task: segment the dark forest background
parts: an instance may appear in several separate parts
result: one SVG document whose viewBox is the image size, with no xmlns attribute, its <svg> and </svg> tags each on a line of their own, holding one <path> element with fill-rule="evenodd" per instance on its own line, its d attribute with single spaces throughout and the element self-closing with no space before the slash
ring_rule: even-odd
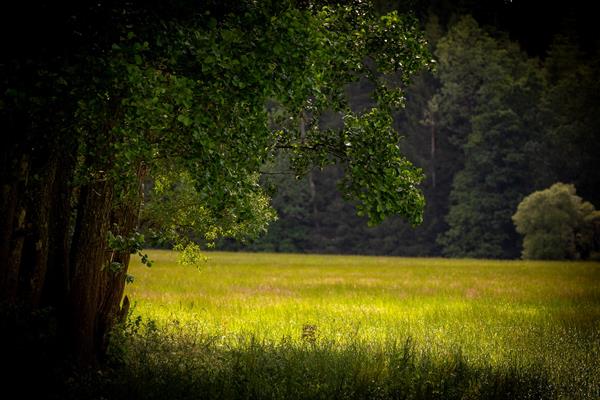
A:
<svg viewBox="0 0 600 400">
<path fill-rule="evenodd" d="M 264 171 L 263 182 L 274 192 L 273 203 L 279 219 L 271 225 L 267 234 L 250 243 L 223 240 L 217 244 L 217 249 L 287 252 L 347 253 L 422 256 L 517 258 L 521 252 L 521 238 L 515 230 L 511 217 L 522 199 L 533 191 L 547 188 L 556 182 L 573 183 L 581 197 L 596 206 L 600 205 L 600 81 L 598 77 L 600 62 L 600 30 L 596 29 L 592 2 L 494 1 L 433 1 L 380 2 L 383 9 L 416 9 L 436 61 L 435 69 L 417 75 L 407 89 L 406 108 L 396 113 L 395 126 L 402 139 L 401 148 L 410 160 L 423 169 L 427 177 L 422 186 L 427 202 L 424 222 L 415 229 L 398 218 L 392 218 L 375 227 L 368 227 L 366 218 L 357 216 L 353 205 L 344 201 L 335 186 L 342 173 L 341 168 L 314 169 L 303 179 L 297 180 L 283 157 Z M 347 88 L 353 107 L 365 109 L 371 104 L 369 85 L 359 83 Z M 335 114 L 321 121 L 322 126 L 331 127 L 342 123 Z"/>
</svg>

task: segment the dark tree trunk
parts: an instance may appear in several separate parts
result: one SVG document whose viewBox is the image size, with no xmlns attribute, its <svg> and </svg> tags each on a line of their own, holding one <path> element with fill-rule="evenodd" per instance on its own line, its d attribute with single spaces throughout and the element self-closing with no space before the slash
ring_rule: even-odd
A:
<svg viewBox="0 0 600 400">
<path fill-rule="evenodd" d="M 105 354 L 108 344 L 109 335 L 111 330 L 120 318 L 126 317 L 128 305 L 128 298 L 122 308 L 121 306 L 131 254 L 129 251 L 116 251 L 110 253 L 108 262 L 116 262 L 121 264 L 121 268 L 115 272 L 105 268 L 102 274 L 100 299 L 96 337 L 98 341 L 96 345 L 101 355 Z M 131 237 L 135 232 L 138 225 L 139 212 L 142 198 L 142 182 L 145 176 L 145 166 L 139 166 L 137 176 L 137 183 L 133 185 L 130 192 L 125 194 L 119 205 L 114 208 L 111 217 L 111 224 L 114 230 L 113 234 L 122 236 L 126 238 Z"/>
<path fill-rule="evenodd" d="M 50 241 L 50 225 L 51 211 L 53 204 L 53 190 L 58 161 L 56 157 L 50 158 L 36 163 L 31 170 L 35 172 L 35 179 L 31 180 L 28 191 L 28 216 L 27 220 L 28 232 L 25 241 L 21 263 L 19 296 L 30 309 L 36 309 L 39 305 L 44 287 L 47 270 Z"/>
<path fill-rule="evenodd" d="M 312 207 L 312 215 L 315 227 L 318 233 L 320 230 L 320 222 L 318 216 L 318 211 L 316 201 L 316 186 L 315 186 L 313 170 L 311 169 L 308 173 L 308 180 L 309 188 L 310 200 Z M 300 136 L 303 143 L 306 137 L 306 121 L 307 117 L 305 112 L 303 110 L 300 115 L 299 124 Z"/>
<path fill-rule="evenodd" d="M 12 174 L 8 173 L 2 188 L 2 222 L 0 235 L 2 242 L 0 249 L 0 262 L 3 266 L 0 270 L 0 297 L 9 304 L 17 303 L 17 296 L 22 253 L 26 230 L 26 188 L 30 170 L 29 155 L 22 155 L 16 164 Z"/>
<path fill-rule="evenodd" d="M 430 156 L 431 166 L 432 188 L 436 190 L 436 130 L 435 121 L 431 120 L 430 132 L 431 136 L 430 139 L 431 143 L 430 144 Z"/>
<path fill-rule="evenodd" d="M 108 229 L 125 237 L 131 237 L 137 227 L 139 209 L 141 202 L 141 184 L 145 171 L 141 166 L 129 193 L 115 194 L 114 182 L 109 179 L 93 181 L 76 188 L 71 184 L 78 168 L 78 144 L 76 140 L 66 145 L 66 138 L 57 134 L 42 144 L 43 135 L 28 131 L 27 136 L 12 135 L 0 148 L 0 264 L 0 304 L 16 310 L 25 321 L 43 306 L 52 309 L 46 332 L 55 332 L 54 322 L 58 328 L 56 344 L 82 364 L 95 364 L 107 349 L 109 333 L 121 316 L 126 315 L 127 301 L 121 307 L 130 256 L 130 251 L 112 253 L 108 247 Z M 90 168 L 97 172 L 110 170 L 110 161 L 106 161 L 100 166 L 90 159 Z M 107 267 L 110 261 L 119 262 L 123 267 L 114 273 Z M 33 152 L 28 144 L 31 140 L 38 144 Z M 61 154 L 55 151 L 60 146 Z"/>
<path fill-rule="evenodd" d="M 0 289 L 2 294 L 5 294 L 7 274 L 4 265 L 8 259 L 9 251 L 10 247 L 9 243 L 12 237 L 14 220 L 17 203 L 17 186 L 13 171 L 15 169 L 9 157 L 8 149 L 4 149 L 0 154 L 0 182 L 1 186 L 0 190 L 0 261 L 4 266 L 0 271 Z"/>
<path fill-rule="evenodd" d="M 75 165 L 75 154 L 59 157 L 56 174 L 56 178 L 52 190 L 53 205 L 50 211 L 51 215 L 50 219 L 49 234 L 50 243 L 49 248 L 47 272 L 42 301 L 43 305 L 55 307 L 59 312 L 64 311 L 70 287 L 70 276 L 69 272 L 70 256 L 71 229 L 73 221 L 71 203 L 74 197 L 74 193 L 71 182 Z M 58 316 L 64 318 L 64 313 Z"/>
<path fill-rule="evenodd" d="M 72 272 L 71 289 L 68 297 L 67 314 L 67 338 L 72 352 L 81 364 L 94 364 L 97 360 L 96 317 L 97 317 L 102 276 L 107 257 L 107 239 L 113 195 L 113 187 L 111 182 L 105 180 L 86 185 L 81 189 L 77 219 L 73 238 L 71 264 Z"/>
<path fill-rule="evenodd" d="M 308 182 L 309 186 L 310 200 L 312 207 L 312 215 L 314 222 L 316 231 L 319 233 L 321 228 L 320 223 L 317 205 L 316 198 L 317 193 L 316 191 L 316 187 L 314 179 L 314 173 L 311 169 L 308 174 Z"/>
</svg>

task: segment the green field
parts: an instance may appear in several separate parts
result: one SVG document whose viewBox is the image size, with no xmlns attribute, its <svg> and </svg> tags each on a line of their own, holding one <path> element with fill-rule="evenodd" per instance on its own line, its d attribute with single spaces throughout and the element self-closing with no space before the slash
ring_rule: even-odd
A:
<svg viewBox="0 0 600 400">
<path fill-rule="evenodd" d="M 495 380 L 498 374 L 517 381 L 533 377 L 535 385 L 545 386 L 542 397 L 595 398 L 600 397 L 600 263 L 423 259 L 380 257 L 230 253 L 208 253 L 209 260 L 198 269 L 176 264 L 176 252 L 150 251 L 155 264 L 151 269 L 134 263 L 130 269 L 136 280 L 126 290 L 133 303 L 133 316 L 143 318 L 136 328 L 147 333 L 149 320 L 153 337 L 162 337 L 167 346 L 156 352 L 170 350 L 180 361 L 195 357 L 196 362 L 186 362 L 182 368 L 202 369 L 204 364 L 226 359 L 225 354 L 255 354 L 253 360 L 237 361 L 236 365 L 255 361 L 257 353 L 279 356 L 276 371 L 300 357 L 306 370 L 306 388 L 316 383 L 325 387 L 324 377 L 309 371 L 312 367 L 306 357 L 323 357 L 329 369 L 341 362 L 338 368 L 358 368 L 372 380 L 390 382 L 391 357 L 409 348 L 418 361 L 412 365 L 422 376 L 424 358 L 455 377 L 457 364 L 480 372 L 459 383 L 465 386 L 460 398 L 470 391 L 477 397 L 477 379 Z M 245 387 L 236 397 L 293 397 L 286 391 L 256 393 Z M 197 361 L 211 353 L 212 360 Z M 348 358 L 357 353 L 356 365 Z M 205 354 L 198 348 L 197 343 L 203 343 Z M 331 357 L 332 353 L 340 355 L 335 362 Z M 514 397 L 529 397 L 522 393 Z"/>
</svg>

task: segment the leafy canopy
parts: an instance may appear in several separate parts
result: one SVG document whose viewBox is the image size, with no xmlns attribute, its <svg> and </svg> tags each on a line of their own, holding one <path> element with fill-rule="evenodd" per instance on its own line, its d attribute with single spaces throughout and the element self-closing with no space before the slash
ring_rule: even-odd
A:
<svg viewBox="0 0 600 400">
<path fill-rule="evenodd" d="M 587 258 L 598 244 L 593 241 L 600 222 L 600 212 L 596 211 L 591 203 L 583 201 L 576 193 L 575 186 L 571 184 L 557 183 L 547 189 L 535 192 L 526 197 L 519 205 L 517 211 L 512 218 L 518 232 L 524 236 L 523 243 L 523 258 L 532 259 L 566 259 Z"/>
<path fill-rule="evenodd" d="M 257 182 L 261 167 L 281 151 L 289 152 L 296 174 L 302 174 L 312 167 L 341 162 L 345 167 L 345 176 L 339 186 L 346 197 L 358 202 L 358 210 L 376 224 L 392 214 L 399 214 L 415 225 L 421 222 L 424 199 L 418 186 L 423 174 L 401 154 L 398 135 L 393 131 L 391 112 L 403 104 L 403 91 L 411 74 L 429 63 L 425 43 L 414 19 L 394 13 L 378 16 L 368 2 L 357 1 L 348 5 L 297 7 L 287 3 L 247 2 L 242 13 L 233 13 L 217 19 L 208 13 L 196 18 L 162 21 L 158 30 L 136 32 L 132 27 L 111 49 L 106 59 L 108 82 L 120 109 L 113 131 L 111 174 L 118 181 L 126 180 L 136 164 L 142 163 L 149 168 L 157 183 L 146 211 L 148 219 L 173 233 L 197 228 L 209 241 L 220 235 L 240 236 L 259 233 L 274 216 L 267 204 L 265 194 Z M 374 86 L 373 97 L 376 107 L 363 113 L 353 112 L 344 93 L 346 85 L 361 78 L 370 79 Z M 321 130 L 318 123 L 321 113 L 339 112 L 345 122 L 344 129 Z M 80 104 L 81 115 L 96 107 L 94 98 Z"/>
</svg>

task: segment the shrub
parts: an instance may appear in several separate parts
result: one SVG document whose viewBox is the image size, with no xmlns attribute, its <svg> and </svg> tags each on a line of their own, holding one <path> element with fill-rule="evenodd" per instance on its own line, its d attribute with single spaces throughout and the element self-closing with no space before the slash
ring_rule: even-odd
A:
<svg viewBox="0 0 600 400">
<path fill-rule="evenodd" d="M 576 195 L 576 190 L 573 184 L 556 183 L 549 188 L 541 191 L 536 191 L 523 199 L 512 218 L 518 232 L 524 236 L 522 257 L 526 259 L 586 259 L 598 252 L 598 235 L 600 224 L 600 212 L 595 210 L 594 206 Z"/>
</svg>

